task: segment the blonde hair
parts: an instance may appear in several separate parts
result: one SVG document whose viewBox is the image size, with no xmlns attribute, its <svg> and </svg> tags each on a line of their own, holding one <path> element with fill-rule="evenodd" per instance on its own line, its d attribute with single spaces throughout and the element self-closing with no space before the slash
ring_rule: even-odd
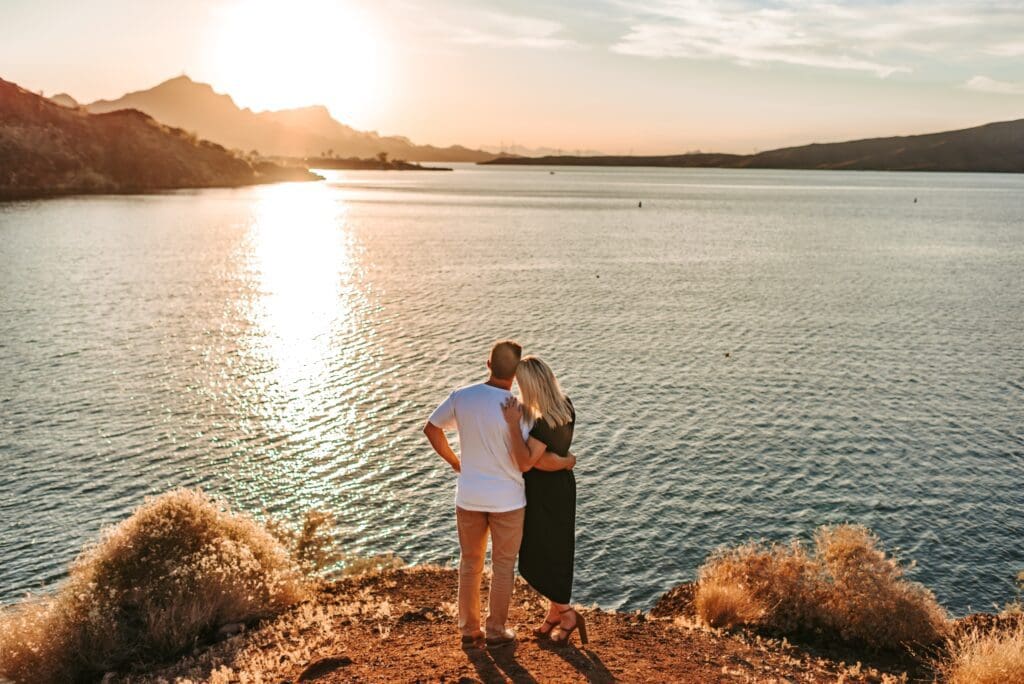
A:
<svg viewBox="0 0 1024 684">
<path fill-rule="evenodd" d="M 527 415 L 534 420 L 543 419 L 552 429 L 573 421 L 572 409 L 555 376 L 550 367 L 538 357 L 530 355 L 522 358 L 516 370 L 516 377 L 522 396 L 522 402 Z"/>
</svg>

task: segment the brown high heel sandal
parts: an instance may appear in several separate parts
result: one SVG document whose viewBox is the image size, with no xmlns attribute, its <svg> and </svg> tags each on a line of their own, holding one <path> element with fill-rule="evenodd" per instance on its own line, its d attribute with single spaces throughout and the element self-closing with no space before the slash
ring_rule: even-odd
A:
<svg viewBox="0 0 1024 684">
<path fill-rule="evenodd" d="M 560 630 L 560 633 L 564 633 L 564 637 L 560 638 L 553 634 L 550 638 L 551 642 L 558 645 L 568 645 L 571 639 L 572 633 L 578 629 L 581 645 L 587 645 L 589 642 L 585 621 L 582 615 L 571 607 L 559 612 L 563 614 L 572 610 L 576 617 L 576 623 L 570 628 L 566 629 L 560 626 L 555 629 Z"/>
<path fill-rule="evenodd" d="M 554 621 L 545 619 L 545 620 L 542 626 L 532 630 L 533 636 L 538 639 L 544 639 L 549 637 L 555 628 L 559 626 L 561 620 L 554 620 Z M 550 626 L 545 632 L 543 629 L 544 626 Z"/>
</svg>

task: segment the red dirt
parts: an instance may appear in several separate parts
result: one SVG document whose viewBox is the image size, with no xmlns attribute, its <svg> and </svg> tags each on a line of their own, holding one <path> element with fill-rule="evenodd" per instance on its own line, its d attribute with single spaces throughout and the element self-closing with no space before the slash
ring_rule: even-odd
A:
<svg viewBox="0 0 1024 684">
<path fill-rule="evenodd" d="M 543 614 L 542 598 L 521 582 L 517 585 L 510 618 L 521 638 L 514 646 L 465 651 L 461 648 L 453 612 L 457 581 L 454 569 L 416 568 L 384 572 L 325 584 L 314 600 L 247 632 L 198 653 L 175 666 L 131 681 L 156 681 L 186 676 L 192 680 L 337 683 L 344 682 L 524 682 L 881 682 L 886 674 L 898 682 L 902 672 L 886 668 L 889 673 L 816 656 L 780 641 L 749 634 L 730 634 L 707 630 L 679 618 L 584 609 L 592 643 L 582 649 L 575 634 L 571 648 L 533 640 L 530 630 Z M 662 616 L 689 603 L 684 589 L 659 604 Z M 300 618 L 316 611 L 332 624 L 317 624 L 323 619 Z"/>
</svg>

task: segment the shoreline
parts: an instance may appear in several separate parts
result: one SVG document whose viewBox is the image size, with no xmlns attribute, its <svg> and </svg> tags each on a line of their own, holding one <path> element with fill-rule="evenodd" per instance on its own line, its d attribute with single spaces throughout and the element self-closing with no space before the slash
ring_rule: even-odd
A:
<svg viewBox="0 0 1024 684">
<path fill-rule="evenodd" d="M 264 159 L 242 157 L 220 145 L 198 138 L 195 134 L 162 124 L 143 112 L 133 109 L 123 109 L 97 114 L 65 107 L 0 78 L 0 201 L 31 199 L 80 194 L 136 194 L 155 191 L 215 187 L 238 187 L 284 181 L 311 181 L 324 179 L 301 165 L 280 164 Z"/>
<path fill-rule="evenodd" d="M 175 191 L 190 190 L 234 189 L 282 183 L 305 182 L 318 182 L 326 179 L 309 169 L 308 176 L 297 174 L 293 177 L 269 178 L 242 183 L 136 188 L 110 189 L 73 189 L 41 190 L 22 193 L 12 193 L 0 192 L 0 203 L 53 199 L 72 197 L 121 196 L 156 195 Z"/>
<path fill-rule="evenodd" d="M 980 613 L 953 620 L 927 589 L 904 579 L 901 565 L 878 548 L 879 540 L 864 527 L 819 527 L 814 546 L 749 544 L 717 551 L 701 567 L 698 583 L 684 582 L 664 593 L 650 610 L 626 612 L 577 605 L 592 640 L 584 647 L 577 638 L 565 647 L 532 636 L 549 602 L 517 577 L 506 624 L 517 631 L 517 643 L 490 648 L 462 647 L 458 625 L 458 569 L 433 565 L 405 567 L 395 555 L 360 557 L 341 552 L 332 514 L 310 509 L 300 527 L 237 513 L 198 490 L 177 489 L 146 500 L 129 518 L 104 530 L 98 543 L 87 545 L 70 566 L 68 577 L 43 594 L 31 595 L 0 611 L 0 679 L 32 683 L 76 681 L 162 683 L 455 681 L 462 682 L 771 681 L 895 683 L 941 679 L 952 684 L 1002 684 L 1001 673 L 1024 671 L 1024 608 L 1019 599 L 998 614 Z M 341 578 L 326 579 L 318 573 L 340 567 Z M 481 589 L 481 604 L 490 587 L 486 571 Z"/>
<path fill-rule="evenodd" d="M 294 160 L 311 169 L 330 170 L 368 170 L 391 171 L 453 171 L 452 167 L 426 166 L 418 162 L 409 162 L 401 160 L 389 160 L 354 158 L 310 158 Z"/>
<path fill-rule="evenodd" d="M 976 169 L 891 168 L 857 168 L 794 166 L 738 166 L 722 164 L 676 163 L 645 163 L 637 161 L 611 162 L 587 161 L 593 158 L 536 157 L 534 158 L 503 158 L 473 163 L 478 166 L 523 166 L 581 168 L 626 169 L 694 169 L 736 171 L 794 171 L 831 172 L 880 173 L 970 174 L 975 175 L 993 174 L 1003 176 L 1017 176 L 1024 175 L 1024 170 Z"/>
<path fill-rule="evenodd" d="M 480 164 L 517 165 L 628 166 L 698 168 L 748 168 L 782 170 L 837 170 L 1014 173 L 1024 173 L 1024 147 L 1020 143 L 1024 119 L 984 124 L 976 127 L 915 135 L 880 137 L 824 143 L 814 143 L 743 154 L 694 151 L 680 154 L 656 155 L 552 155 L 536 158 L 500 157 Z"/>
</svg>

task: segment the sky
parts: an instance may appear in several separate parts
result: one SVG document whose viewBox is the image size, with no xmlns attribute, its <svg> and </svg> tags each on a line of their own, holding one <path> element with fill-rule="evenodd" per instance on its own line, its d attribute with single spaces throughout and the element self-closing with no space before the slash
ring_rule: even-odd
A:
<svg viewBox="0 0 1024 684">
<path fill-rule="evenodd" d="M 407 136 L 418 143 L 496 147 L 512 145 L 626 154 L 663 154 L 695 151 L 750 152 L 788 145 L 944 130 L 1024 117 L 1024 2 L 893 0 L 861 2 L 760 2 L 753 0 L 596 0 L 589 2 L 418 0 L 0 0 L 0 77 L 48 95 L 66 91 L 82 103 L 144 89 L 183 73 L 233 96 L 238 104 L 258 110 L 324 104 L 337 119 L 357 128 Z"/>
</svg>

